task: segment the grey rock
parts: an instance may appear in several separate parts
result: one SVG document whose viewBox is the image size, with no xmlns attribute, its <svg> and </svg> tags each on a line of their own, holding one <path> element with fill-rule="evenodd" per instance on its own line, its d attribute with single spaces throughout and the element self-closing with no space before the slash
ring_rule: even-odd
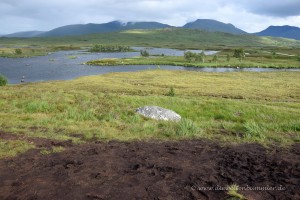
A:
<svg viewBox="0 0 300 200">
<path fill-rule="evenodd" d="M 141 107 L 136 110 L 137 113 L 146 117 L 158 120 L 173 121 L 177 121 L 177 122 L 181 120 L 181 116 L 175 112 L 174 111 L 163 108 L 156 106 L 143 106 L 145 107 Z"/>
</svg>

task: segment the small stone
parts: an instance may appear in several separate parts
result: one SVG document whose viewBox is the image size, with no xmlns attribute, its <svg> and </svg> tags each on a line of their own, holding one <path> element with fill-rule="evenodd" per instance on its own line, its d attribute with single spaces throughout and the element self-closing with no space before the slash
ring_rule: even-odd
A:
<svg viewBox="0 0 300 200">
<path fill-rule="evenodd" d="M 174 111 L 163 108 L 156 106 L 143 106 L 145 107 L 141 107 L 136 110 L 137 113 L 145 117 L 150 118 L 157 120 L 171 121 L 175 121 L 177 122 L 181 120 L 181 116 L 175 112 Z"/>
</svg>

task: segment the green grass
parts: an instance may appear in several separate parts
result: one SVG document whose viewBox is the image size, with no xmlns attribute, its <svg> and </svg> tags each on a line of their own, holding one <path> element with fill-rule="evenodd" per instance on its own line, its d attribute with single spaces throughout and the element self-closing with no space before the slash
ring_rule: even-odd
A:
<svg viewBox="0 0 300 200">
<path fill-rule="evenodd" d="M 77 59 L 79 57 L 72 55 L 74 56 L 68 56 L 69 59 Z"/>
<path fill-rule="evenodd" d="M 227 198 L 227 200 L 247 200 L 247 198 L 243 195 L 239 193 L 238 194 L 239 186 L 235 184 L 231 184 L 233 185 L 228 186 L 228 190 L 227 194 L 230 195 L 230 198 Z"/>
<path fill-rule="evenodd" d="M 9 47 L 9 46 L 4 48 L 0 48 L 0 57 L 7 57 L 14 58 L 38 56 L 41 56 L 48 55 L 46 54 L 52 50 L 46 47 L 38 47 L 40 48 L 33 47 L 29 47 L 25 45 L 26 46 L 21 47 L 22 53 L 20 54 L 18 54 L 14 51 L 17 49 L 13 47 Z"/>
<path fill-rule="evenodd" d="M 0 139 L 0 159 L 10 157 L 16 156 L 17 154 L 22 153 L 30 149 L 34 148 L 34 145 L 28 143 L 24 141 L 16 140 L 11 140 L 13 141 Z"/>
<path fill-rule="evenodd" d="M 20 45 L 19 49 L 23 52 L 19 54 L 15 53 L 16 49 L 15 47 L 8 44 L 6 44 L 6 47 L 0 47 L 0 57 L 19 58 L 29 57 L 38 56 L 44 56 L 51 52 L 63 50 L 77 50 L 82 48 L 80 47 L 70 45 L 60 46 L 59 45 L 55 46 L 49 44 L 49 45 L 42 46 L 38 45 L 32 45 L 26 44 Z M 17 40 L 18 42 L 18 39 L 14 39 Z M 1 38 L 0 40 L 1 42 Z"/>
<path fill-rule="evenodd" d="M 97 140 L 119 140 L 123 141 L 140 140 L 175 140 L 197 138 L 205 138 L 225 142 L 235 143 L 256 142 L 266 145 L 270 144 L 287 145 L 300 141 L 300 72 L 279 72 L 257 73 L 246 72 L 226 73 L 212 73 L 154 70 L 141 72 L 125 73 L 114 73 L 98 76 L 83 77 L 69 81 L 59 81 L 3 86 L 0 91 L 0 130 L 7 132 L 28 137 L 37 137 L 60 140 L 71 140 L 76 143 Z M 183 119 L 180 123 L 173 122 L 157 121 L 139 116 L 134 112 L 137 108 L 146 105 L 156 105 L 173 110 L 181 115 Z M 166 96 L 170 89 L 174 88 L 175 96 Z M 2 154 L 6 155 L 7 151 L 2 149 Z M 81 138 L 74 136 L 80 134 Z M 26 143 L 21 145 L 26 147 Z M 26 151 L 25 147 L 22 151 Z"/>
<path fill-rule="evenodd" d="M 178 125 L 177 135 L 182 136 L 194 136 L 201 133 L 201 131 L 193 121 L 189 119 L 184 118 L 182 119 L 181 120 Z"/>
<path fill-rule="evenodd" d="M 48 149 L 44 148 L 40 150 L 40 153 L 44 155 L 52 154 L 53 153 L 57 153 L 61 152 L 65 150 L 65 148 L 60 146 L 55 146 L 53 147 L 51 148 L 53 149 Z"/>
</svg>

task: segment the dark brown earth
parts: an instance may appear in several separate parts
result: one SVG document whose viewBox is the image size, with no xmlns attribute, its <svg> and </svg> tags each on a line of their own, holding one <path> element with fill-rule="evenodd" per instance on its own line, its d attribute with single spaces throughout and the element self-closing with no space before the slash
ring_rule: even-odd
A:
<svg viewBox="0 0 300 200">
<path fill-rule="evenodd" d="M 38 149 L 31 150 L 17 157 L 0 160 L 0 199 L 39 199 L 48 200 L 61 199 L 66 200 L 85 199 L 89 200 L 112 199 L 124 200 L 129 199 L 214 199 L 226 199 L 230 197 L 227 192 L 216 187 L 225 187 L 234 183 L 240 186 L 248 187 L 248 189 L 239 192 L 249 199 L 261 200 L 276 199 L 280 200 L 289 199 L 300 199 L 300 144 L 294 145 L 288 149 L 273 147 L 267 149 L 257 144 L 248 144 L 221 146 L 214 142 L 201 140 L 193 141 L 167 142 L 152 141 L 148 142 L 135 142 L 125 143 L 116 141 L 87 143 L 82 145 L 73 145 L 67 142 L 61 144 L 54 141 L 49 141 L 50 146 L 60 145 L 67 148 L 64 152 L 47 155 L 42 155 Z M 253 187 L 274 187 L 278 190 L 249 190 Z M 47 145 L 47 141 L 36 140 L 42 146 Z M 210 189 L 201 187 L 215 187 L 215 191 Z M 3 132 L 1 138 L 5 138 Z"/>
</svg>

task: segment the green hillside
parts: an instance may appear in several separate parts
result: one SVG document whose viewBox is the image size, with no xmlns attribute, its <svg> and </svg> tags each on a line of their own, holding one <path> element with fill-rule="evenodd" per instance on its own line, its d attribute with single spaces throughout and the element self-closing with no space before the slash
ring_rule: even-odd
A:
<svg viewBox="0 0 300 200">
<path fill-rule="evenodd" d="M 242 30 L 237 28 L 233 25 L 232 24 L 228 24 L 214 20 L 210 19 L 199 19 L 195 21 L 188 23 L 182 27 L 184 28 L 197 29 L 206 30 L 214 32 L 216 31 L 219 32 L 223 32 L 237 34 L 246 34 L 246 32 Z"/>
<path fill-rule="evenodd" d="M 165 29 L 145 30 L 129 30 L 118 32 L 86 35 L 80 36 L 37 38 L 0 38 L 0 44 L 3 46 L 28 46 L 36 47 L 40 46 L 44 47 L 63 46 L 67 46 L 71 45 L 81 47 L 86 47 L 95 44 L 112 44 L 137 46 L 167 47 L 184 49 L 187 48 L 208 48 L 212 49 L 236 47 L 292 47 L 300 47 L 300 41 L 289 39 L 266 37 L 261 37 L 253 35 L 237 35 L 226 33 L 216 32 L 212 32 L 197 30 L 169 28 Z"/>
<path fill-rule="evenodd" d="M 69 25 L 57 28 L 47 32 L 40 34 L 39 37 L 50 37 L 67 36 L 71 36 L 88 34 L 107 33 L 116 32 L 131 29 L 153 29 L 166 28 L 171 27 L 171 26 L 164 24 L 163 24 L 156 22 L 129 22 L 124 24 L 118 21 L 112 21 L 112 22 L 101 24 L 85 24 Z"/>
</svg>

